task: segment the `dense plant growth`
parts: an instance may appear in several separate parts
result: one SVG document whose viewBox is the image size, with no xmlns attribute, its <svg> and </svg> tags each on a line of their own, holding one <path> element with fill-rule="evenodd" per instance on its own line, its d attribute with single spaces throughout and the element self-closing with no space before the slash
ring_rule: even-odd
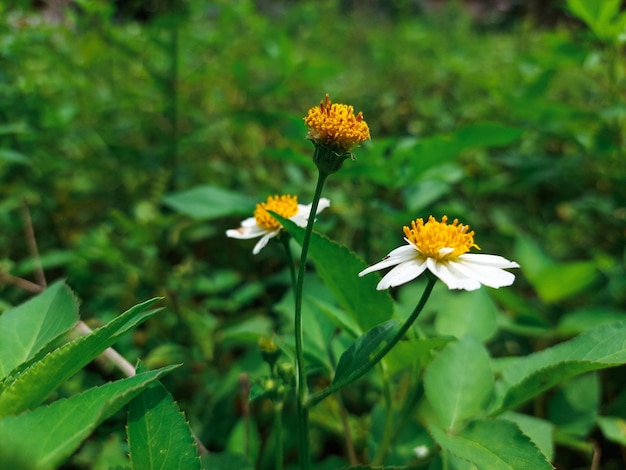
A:
<svg viewBox="0 0 626 470">
<path fill-rule="evenodd" d="M 264 2 L 236 1 L 174 3 L 138 21 L 108 2 L 76 1 L 54 18 L 24 2 L 0 9 L 0 463 L 28 468 L 276 468 L 301 466 L 302 435 L 296 432 L 302 412 L 294 387 L 305 363 L 310 454 L 313 468 L 405 466 L 428 469 L 623 468 L 626 442 L 626 395 L 622 364 L 626 361 L 626 172 L 625 15 L 616 0 L 570 0 L 563 2 L 561 20 L 547 29 L 520 15 L 514 23 L 481 25 L 455 2 L 419 11 L 402 2 L 349 8 L 339 1 Z M 519 262 L 512 287 L 457 292 L 438 281 L 418 318 L 379 364 L 355 377 L 392 338 L 431 284 L 424 276 L 389 291 L 376 292 L 377 274 L 357 275 L 403 243 L 403 226 L 432 215 L 469 224 L 481 249 Z M 363 112 L 371 135 L 323 186 L 329 203 L 318 215 L 310 243 L 306 274 L 291 272 L 289 259 L 298 259 L 308 230 L 271 211 L 283 233 L 253 255 L 254 244 L 225 236 L 271 195 L 296 195 L 303 205 L 315 200 L 317 173 L 303 115 L 326 94 Z M 303 357 L 299 357 L 294 332 L 294 279 L 302 280 Z"/>
</svg>

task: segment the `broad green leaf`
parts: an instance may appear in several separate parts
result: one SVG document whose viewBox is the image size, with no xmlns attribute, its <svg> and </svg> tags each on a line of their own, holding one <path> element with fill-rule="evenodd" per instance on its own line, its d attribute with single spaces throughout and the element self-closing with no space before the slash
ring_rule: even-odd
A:
<svg viewBox="0 0 626 470">
<path fill-rule="evenodd" d="M 66 344 L 50 353 L 15 376 L 4 382 L 0 388 L 0 416 L 18 413 L 41 404 L 58 386 L 85 366 L 106 349 L 116 342 L 120 336 L 155 314 L 159 310 L 143 311 L 160 299 L 152 299 L 137 305 L 127 311 L 107 324 L 88 335 L 80 337 Z"/>
<path fill-rule="evenodd" d="M 579 376 L 559 385 L 554 392 L 550 394 L 547 410 L 548 419 L 557 427 L 558 432 L 563 433 L 576 437 L 585 438 L 594 426 L 597 418 L 600 404 L 600 383 L 597 374 L 591 373 Z"/>
<path fill-rule="evenodd" d="M 429 429 L 435 440 L 443 449 L 472 464 L 481 470 L 517 470 L 524 469 L 543 470 L 554 469 L 542 453 L 529 437 L 523 433 L 515 423 L 503 420 L 483 419 L 471 422 L 466 428 L 457 433 L 450 433 L 429 422 Z"/>
<path fill-rule="evenodd" d="M 602 416 L 597 418 L 597 423 L 605 437 L 609 440 L 626 447 L 626 419 L 620 417 Z"/>
<path fill-rule="evenodd" d="M 590 285 L 596 280 L 598 273 L 594 262 L 590 261 L 577 261 L 579 262 L 558 263 L 543 268 L 532 281 L 534 287 L 541 298 L 546 302 L 556 302 L 576 294 Z"/>
<path fill-rule="evenodd" d="M 550 302 L 556 302 L 576 294 L 594 282 L 598 273 L 594 262 L 588 261 L 577 261 L 561 263 L 557 263 L 548 257 L 535 242 L 526 237 L 521 236 L 517 238 L 515 247 L 516 259 L 520 264 L 522 271 L 533 286 L 543 301 Z"/>
<path fill-rule="evenodd" d="M 554 445 L 553 438 L 554 426 L 551 422 L 532 416 L 510 411 L 508 411 L 499 416 L 498 418 L 514 422 L 521 430 L 525 434 L 534 442 L 542 453 L 546 456 L 549 461 L 552 461 L 554 454 Z"/>
<path fill-rule="evenodd" d="M 376 291 L 376 276 L 358 277 L 358 273 L 367 267 L 363 260 L 343 246 L 322 235 L 312 232 L 309 254 L 315 265 L 318 274 L 331 291 L 341 306 L 354 317 L 364 332 L 391 318 L 393 311 L 393 303 L 388 291 Z M 275 215 L 280 221 L 283 226 L 296 241 L 302 243 L 304 236 L 304 230 L 291 221 Z"/>
<path fill-rule="evenodd" d="M 52 342 L 71 329 L 76 323 L 78 319 L 78 303 L 70 289 L 62 282 L 57 282 L 40 294 L 26 302 L 5 312 L 0 317 L 0 380 L 4 379 L 8 374 L 18 366 L 32 359 Z"/>
<path fill-rule="evenodd" d="M 97 426 L 131 400 L 149 384 L 178 366 L 169 366 L 158 370 L 148 372 L 91 389 L 68 399 L 63 399 L 16 416 L 8 416 L 0 419 L 0 468 L 12 468 L 44 470 L 55 468 L 66 458 L 73 453 Z M 21 463 L 19 467 L 11 466 L 17 462 Z"/>
<path fill-rule="evenodd" d="M 507 366 L 502 372 L 502 376 L 496 387 L 498 398 L 498 410 L 510 409 L 530 399 L 566 379 L 588 371 L 617 366 L 626 363 L 626 345 L 624 341 L 626 334 L 626 320 L 598 327 L 580 335 L 573 339 L 542 351 L 517 359 L 507 360 Z"/>
<path fill-rule="evenodd" d="M 149 386 L 130 403 L 128 417 L 127 431 L 131 462 L 134 470 L 175 469 L 200 469 L 201 465 L 196 446 L 188 424 L 170 394 L 160 382 L 156 382 Z"/>
<path fill-rule="evenodd" d="M 490 358 L 485 348 L 475 338 L 467 337 L 455 343 L 451 343 L 444 348 L 427 367 L 424 378 L 425 395 L 439 419 L 440 425 L 449 430 L 456 430 L 463 426 L 469 419 L 479 417 L 485 414 L 489 401 L 493 398 L 494 386 L 494 380 Z"/>
<path fill-rule="evenodd" d="M 207 185 L 164 196 L 163 203 L 167 206 L 179 212 L 196 219 L 209 220 L 231 215 L 236 215 L 247 214 L 251 215 L 256 203 L 249 198 L 239 193 L 231 191 L 221 188 Z"/>
<path fill-rule="evenodd" d="M 470 292 L 465 291 L 459 292 L 452 292 L 447 290 L 431 300 L 438 312 L 435 318 L 435 330 L 439 336 L 451 335 L 460 338 L 467 336 L 472 336 L 484 342 L 490 339 L 497 332 L 497 308 L 485 288 Z"/>
<path fill-rule="evenodd" d="M 361 336 L 341 355 L 336 368 L 333 383 L 339 383 L 347 379 L 364 366 L 375 353 L 391 339 L 396 332 L 396 328 L 399 323 L 395 320 L 390 320 L 375 327 Z"/>
</svg>

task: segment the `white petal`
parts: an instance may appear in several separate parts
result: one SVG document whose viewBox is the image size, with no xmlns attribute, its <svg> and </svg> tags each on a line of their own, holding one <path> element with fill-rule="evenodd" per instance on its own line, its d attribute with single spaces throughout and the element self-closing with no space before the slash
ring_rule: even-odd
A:
<svg viewBox="0 0 626 470">
<path fill-rule="evenodd" d="M 363 276 L 369 273 L 402 263 L 416 258 L 419 254 L 413 245 L 404 245 L 393 250 L 381 261 L 367 268 L 359 273 L 359 276 Z"/>
<path fill-rule="evenodd" d="M 268 230 L 264 228 L 257 225 L 257 224 L 244 226 L 242 221 L 242 226 L 236 229 L 230 229 L 226 231 L 226 235 L 231 238 L 241 239 L 245 239 L 256 238 L 265 234 L 268 233 Z"/>
<path fill-rule="evenodd" d="M 377 286 L 377 290 L 381 290 L 400 285 L 408 282 L 416 278 L 426 270 L 427 264 L 425 260 L 421 259 L 413 259 L 401 263 L 395 267 L 381 279 Z"/>
<path fill-rule="evenodd" d="M 257 243 L 253 249 L 253 254 L 256 255 L 266 246 L 270 239 L 276 236 L 280 231 L 280 229 L 279 229 L 272 232 L 269 232 L 264 235 Z"/>
<path fill-rule="evenodd" d="M 466 253 L 459 256 L 458 259 L 466 260 L 473 264 L 477 264 L 499 268 L 518 268 L 519 264 L 515 262 L 506 259 L 500 256 L 495 255 L 472 253 Z"/>
<path fill-rule="evenodd" d="M 241 226 L 244 227 L 248 227 L 257 226 L 257 222 L 255 217 L 249 217 L 241 222 Z"/>
<path fill-rule="evenodd" d="M 290 218 L 293 222 L 302 227 L 306 226 L 310 215 L 312 204 L 304 205 L 298 204 L 298 211 L 296 215 Z M 326 198 L 320 198 L 317 209 L 316 215 L 322 211 L 330 206 L 330 201 Z"/>
<path fill-rule="evenodd" d="M 493 288 L 497 288 L 511 285 L 514 281 L 515 275 L 509 272 L 499 268 L 476 263 L 460 258 L 449 263 L 453 264 L 457 270 L 469 277 L 475 279 L 482 284 Z"/>
<path fill-rule="evenodd" d="M 454 248 L 450 247 L 445 247 L 440 249 L 439 249 L 438 253 L 441 258 L 442 256 L 442 258 L 448 254 L 452 253 L 454 250 Z"/>
<path fill-rule="evenodd" d="M 427 261 L 429 270 L 448 286 L 449 289 L 462 289 L 470 291 L 478 289 L 481 284 L 476 280 L 468 277 L 456 270 L 451 266 L 449 262 L 440 262 L 432 258 L 428 258 Z"/>
</svg>

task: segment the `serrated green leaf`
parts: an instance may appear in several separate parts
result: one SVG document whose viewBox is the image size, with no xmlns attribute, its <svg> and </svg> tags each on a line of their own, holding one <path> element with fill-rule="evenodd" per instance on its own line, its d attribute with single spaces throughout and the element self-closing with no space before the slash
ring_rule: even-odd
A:
<svg viewBox="0 0 626 470">
<path fill-rule="evenodd" d="M 51 343 L 72 328 L 78 320 L 78 304 L 73 294 L 67 285 L 62 282 L 57 282 L 42 293 L 22 304 L 3 313 L 0 317 L 0 380 L 4 379 L 13 370 L 18 366 L 30 360 Z"/>
<path fill-rule="evenodd" d="M 494 387 L 494 379 L 489 355 L 484 347 L 475 338 L 467 337 L 459 341 L 446 346 L 427 367 L 424 378 L 424 386 L 427 399 L 438 417 L 440 423 L 445 429 L 452 430 L 458 429 L 470 419 L 486 414 L 487 406 L 493 397 Z"/>
<path fill-rule="evenodd" d="M 429 429 L 435 440 L 443 449 L 472 464 L 481 470 L 518 470 L 522 469 L 545 470 L 554 468 L 529 437 L 524 434 L 515 423 L 503 420 L 484 419 L 471 422 L 466 428 L 457 433 L 450 433 L 429 422 Z"/>
<path fill-rule="evenodd" d="M 160 382 L 156 382 L 131 401 L 129 408 L 127 431 L 130 454 L 133 470 L 178 469 L 200 469 L 201 465 L 196 446 L 188 424 L 172 397 Z"/>
<path fill-rule="evenodd" d="M 44 470 L 55 468 L 65 459 L 74 452 L 96 427 L 140 393 L 143 388 L 178 366 L 170 366 L 157 370 L 144 373 L 88 390 L 71 398 L 59 400 L 49 405 L 40 407 L 33 411 L 28 411 L 16 416 L 7 416 L 0 419 L 0 468 L 18 468 Z M 20 462 L 21 467 L 10 467 L 16 462 Z"/>
<path fill-rule="evenodd" d="M 388 290 L 380 291 L 376 290 L 377 281 L 375 276 L 358 277 L 358 273 L 367 267 L 364 261 L 345 247 L 333 241 L 322 235 L 312 232 L 309 250 L 310 257 L 314 262 L 318 274 L 331 291 L 341 306 L 352 315 L 364 332 L 391 318 L 393 311 L 393 303 Z M 277 215 L 273 214 L 292 237 L 301 244 L 304 237 L 304 229 L 292 222 Z"/>
<path fill-rule="evenodd" d="M 361 336 L 341 355 L 336 368 L 333 383 L 338 383 L 349 378 L 352 374 L 366 364 L 372 355 L 377 351 L 395 335 L 398 322 L 395 320 L 390 320 L 375 327 Z"/>
<path fill-rule="evenodd" d="M 62 383 L 77 372 L 105 350 L 117 341 L 120 336 L 155 314 L 159 310 L 143 311 L 160 299 L 152 299 L 133 307 L 104 326 L 95 330 L 90 334 L 76 339 L 55 350 L 2 384 L 0 388 L 0 416 L 18 413 L 38 406 Z"/>
<path fill-rule="evenodd" d="M 554 453 L 554 446 L 553 439 L 554 425 L 549 421 L 532 416 L 510 411 L 508 411 L 499 416 L 498 418 L 514 422 L 520 429 L 524 433 L 534 442 L 542 453 L 546 456 L 549 461 L 552 461 Z"/>
<path fill-rule="evenodd" d="M 626 321 L 600 326 L 580 335 L 573 339 L 542 351 L 508 362 L 507 367 L 503 370 L 501 379 L 497 384 L 498 406 L 496 412 L 512 408 L 526 401 L 568 378 L 593 370 L 597 370 L 620 365 L 626 363 L 626 345 L 624 341 L 626 334 Z"/>
<path fill-rule="evenodd" d="M 181 213 L 196 219 L 209 220 L 231 215 L 250 214 L 254 208 L 256 203 L 249 198 L 244 196 L 240 193 L 213 186 L 207 185 L 172 194 L 166 195 L 163 200 L 163 204 Z"/>
</svg>

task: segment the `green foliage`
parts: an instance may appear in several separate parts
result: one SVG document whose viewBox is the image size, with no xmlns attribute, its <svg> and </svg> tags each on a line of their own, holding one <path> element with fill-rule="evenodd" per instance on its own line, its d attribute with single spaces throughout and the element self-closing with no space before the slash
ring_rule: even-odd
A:
<svg viewBox="0 0 626 470">
<path fill-rule="evenodd" d="M 201 464 L 194 441 L 187 422 L 174 402 L 172 397 L 162 385 L 158 382 L 148 387 L 143 393 L 132 400 L 129 407 L 127 431 L 130 453 L 130 457 L 133 469 L 150 469 L 171 468 L 200 469 Z"/>
<path fill-rule="evenodd" d="M 315 174 L 301 116 L 325 94 L 362 110 L 373 134 L 325 187 L 332 206 L 317 217 L 305 282 L 304 333 L 309 388 L 314 396 L 365 364 L 393 335 L 415 306 L 424 286 L 419 281 L 391 292 L 376 292 L 377 274 L 359 278 L 355 274 L 402 242 L 402 227 L 417 217 L 448 215 L 470 225 L 484 253 L 498 253 L 522 265 L 512 288 L 458 293 L 437 286 L 422 314 L 377 368 L 318 405 L 312 428 L 314 462 L 321 468 L 350 467 L 349 444 L 364 467 L 472 468 L 574 468 L 592 465 L 594 445 L 601 451 L 601 467 L 619 468 L 619 445 L 623 446 L 626 399 L 619 367 L 626 362 L 622 345 L 626 304 L 624 233 L 626 199 L 624 65 L 623 47 L 626 18 L 618 0 L 566 0 L 563 9 L 542 15 L 555 21 L 537 28 L 532 17 L 470 17 L 459 2 L 448 2 L 436 11 L 414 11 L 411 2 L 368 2 L 353 9 L 341 1 L 259 2 L 236 0 L 164 6 L 138 22 L 109 2 L 77 2 L 78 8 L 40 12 L 24 1 L 0 6 L 0 349 L 1 464 L 5 468 L 145 466 L 148 454 L 198 463 L 181 407 L 198 437 L 212 452 L 201 460 L 205 468 L 274 468 L 274 394 L 264 394 L 249 404 L 250 389 L 269 372 L 257 349 L 259 337 L 275 333 L 282 354 L 278 364 L 291 365 L 293 299 L 280 245 L 273 242 L 253 258 L 250 244 L 223 236 L 270 194 L 297 194 L 301 202 L 310 202 Z M 85 365 L 111 344 L 125 356 L 156 367 L 182 362 L 181 373 L 164 376 L 169 367 L 103 386 L 114 372 Z M 68 286 L 60 281 L 24 303 L 39 288 L 18 281 L 37 279 L 40 265 L 49 280 L 66 279 L 81 300 L 81 317 L 98 329 L 82 339 L 68 336 L 78 319 L 78 304 Z M 154 437 L 174 443 L 166 456 L 147 446 L 147 437 L 130 438 L 131 462 L 122 429 L 140 425 Z M 293 366 L 285 376 L 284 429 L 294 430 Z M 167 313 L 153 316 L 149 301 L 118 315 L 126 306 L 154 296 L 163 297 Z M 296 462 L 295 436 L 283 434 L 286 465 Z M 25 213 L 30 215 L 40 255 L 33 253 Z M 282 220 L 289 235 L 301 243 L 303 230 Z M 58 422 L 76 437 L 43 432 Z M 117 411 L 132 402 L 133 426 Z"/>
<path fill-rule="evenodd" d="M 144 311 L 159 299 L 150 300 L 132 308 L 101 328 L 63 344 L 58 344 L 61 335 L 68 332 L 77 321 L 78 304 L 73 294 L 63 282 L 57 282 L 41 294 L 2 315 L 3 333 L 15 336 L 2 342 L 0 360 L 6 372 L 0 387 L 0 464 L 3 468 L 46 469 L 56 468 L 73 454 L 98 426 L 132 400 L 144 393 L 152 393 L 145 400 L 154 399 L 154 389 L 143 390 L 178 366 L 168 366 L 89 389 L 70 397 L 44 403 L 48 396 L 119 339 L 119 337 L 152 316 L 158 310 Z M 142 400 L 134 406 L 132 428 L 134 435 L 141 422 L 154 417 L 141 408 Z M 158 419 L 173 429 L 173 424 L 182 419 L 178 411 L 170 408 L 160 412 Z M 176 458 L 185 446 L 167 440 L 165 444 L 171 457 Z M 163 439 L 154 439 L 144 445 L 146 451 L 158 452 L 164 445 Z M 192 459 L 198 462 L 195 447 L 187 441 L 187 454 L 193 452 Z M 160 401 L 166 403 L 172 397 L 161 395 Z M 189 429 L 183 420 L 182 424 L 190 439 Z M 178 437 L 182 433 L 179 424 Z"/>
</svg>

